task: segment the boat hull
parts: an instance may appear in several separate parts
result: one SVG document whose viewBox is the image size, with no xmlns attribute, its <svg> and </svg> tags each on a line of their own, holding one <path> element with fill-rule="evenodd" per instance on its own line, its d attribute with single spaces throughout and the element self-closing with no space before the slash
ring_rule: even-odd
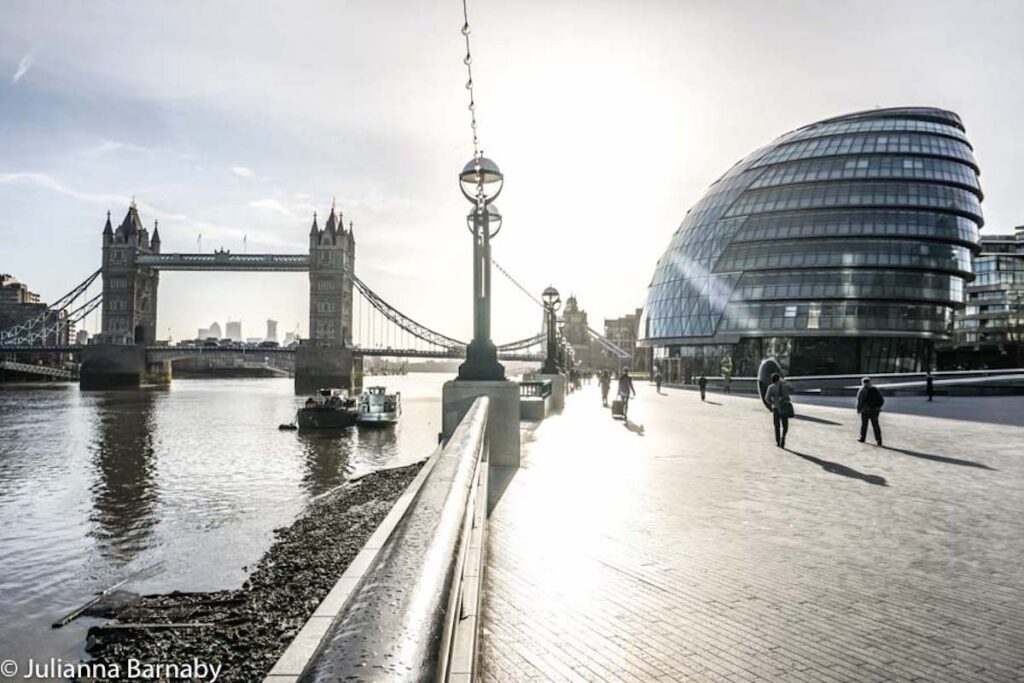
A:
<svg viewBox="0 0 1024 683">
<path fill-rule="evenodd" d="M 356 412 L 346 409 L 341 409 L 318 407 L 299 409 L 297 413 L 297 421 L 299 429 L 323 429 L 342 428 L 352 426 L 356 421 Z"/>
<path fill-rule="evenodd" d="M 358 413 L 356 419 L 359 424 L 364 425 L 379 425 L 394 424 L 399 421 L 401 413 L 397 411 L 387 412 L 382 412 L 368 411 Z"/>
</svg>

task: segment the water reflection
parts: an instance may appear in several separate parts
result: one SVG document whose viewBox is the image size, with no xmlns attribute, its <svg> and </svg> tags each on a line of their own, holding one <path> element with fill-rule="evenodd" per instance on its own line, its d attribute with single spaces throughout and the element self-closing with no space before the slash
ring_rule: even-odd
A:
<svg viewBox="0 0 1024 683">
<path fill-rule="evenodd" d="M 94 395 L 95 433 L 90 448 L 95 477 L 90 488 L 93 505 L 90 536 L 96 539 L 100 554 L 112 561 L 127 563 L 148 547 L 157 521 L 154 510 L 158 497 L 158 489 L 155 482 L 156 460 L 154 453 L 153 418 L 156 393 L 151 391 L 111 392 Z"/>
<path fill-rule="evenodd" d="M 399 454 L 398 436 L 402 428 L 401 424 L 396 425 L 371 425 L 360 428 L 358 435 L 358 446 L 367 469 L 377 469 L 390 466 L 395 462 Z M 422 453 L 423 458 L 429 453 Z"/>
<path fill-rule="evenodd" d="M 291 380 L 176 380 L 168 390 L 79 392 L 76 387 L 0 386 L 0 644 L 21 657 L 78 659 L 89 622 L 75 622 L 62 629 L 50 629 L 50 623 L 101 590 L 131 576 L 124 589 L 142 593 L 236 588 L 273 540 L 273 530 L 290 523 L 312 497 L 372 469 L 416 462 L 433 451 L 440 418 L 439 398 L 444 375 L 387 378 L 388 385 L 403 392 L 404 414 L 399 426 L 375 430 L 353 428 L 342 434 L 299 435 L 278 430 L 276 425 L 292 420 L 298 403 Z M 157 566 L 161 571 L 151 576 L 138 571 Z"/>
<path fill-rule="evenodd" d="M 311 496 L 316 496 L 343 483 L 353 471 L 352 463 L 354 448 L 353 437 L 356 431 L 354 427 L 337 430 L 322 430 L 300 433 L 299 437 L 304 453 L 304 470 L 301 482 L 303 489 Z"/>
</svg>

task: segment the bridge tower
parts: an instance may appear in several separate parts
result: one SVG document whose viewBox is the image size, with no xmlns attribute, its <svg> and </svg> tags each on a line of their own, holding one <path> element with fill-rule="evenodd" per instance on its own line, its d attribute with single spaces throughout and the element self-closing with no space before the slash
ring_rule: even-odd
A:
<svg viewBox="0 0 1024 683">
<path fill-rule="evenodd" d="M 152 238 L 142 225 L 134 199 L 122 223 L 114 230 L 111 224 L 109 212 L 103 232 L 102 265 L 103 300 L 102 331 L 104 343 L 123 344 L 152 344 L 156 337 L 157 301 L 159 275 L 157 270 L 135 263 L 140 254 L 160 253 L 160 240 L 158 228 L 155 223 Z"/>
<path fill-rule="evenodd" d="M 348 274 L 354 271 L 355 245 L 352 225 L 346 230 L 342 215 L 333 204 L 324 229 L 319 228 L 315 213 L 309 236 L 309 281 L 310 285 L 309 308 L 309 340 L 296 349 L 295 366 L 295 388 L 297 393 L 307 393 L 323 387 L 334 387 L 359 390 L 362 384 L 362 359 L 352 353 L 353 283 Z"/>
<path fill-rule="evenodd" d="M 156 337 L 157 303 L 159 275 L 157 270 L 137 263 L 139 255 L 160 253 L 160 237 L 156 223 L 151 237 L 141 221 L 133 199 L 123 221 L 115 230 L 111 223 L 109 211 L 102 235 L 102 274 L 103 300 L 101 333 L 81 353 L 80 385 L 82 389 L 105 389 L 137 386 L 141 383 L 169 383 L 171 375 L 170 362 L 148 363 L 146 356 L 146 345 L 154 343 Z"/>
<path fill-rule="evenodd" d="M 353 283 L 346 274 L 354 270 L 354 239 L 351 228 L 346 231 L 342 219 L 333 205 L 324 229 L 319 229 L 315 215 L 309 238 L 310 259 L 309 338 L 316 346 L 351 346 L 352 336 L 352 317 Z"/>
</svg>

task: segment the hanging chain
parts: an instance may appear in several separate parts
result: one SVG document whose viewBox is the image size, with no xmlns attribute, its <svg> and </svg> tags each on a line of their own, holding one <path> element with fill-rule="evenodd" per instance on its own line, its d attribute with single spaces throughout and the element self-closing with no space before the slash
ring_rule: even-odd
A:
<svg viewBox="0 0 1024 683">
<path fill-rule="evenodd" d="M 466 54 L 463 61 L 467 69 L 467 73 L 468 79 L 465 86 L 469 93 L 469 103 L 468 108 L 471 115 L 471 124 L 474 154 L 474 158 L 478 159 L 483 155 L 480 150 L 477 129 L 477 123 L 475 111 L 476 107 L 474 93 L 474 87 L 472 71 L 472 60 L 470 46 L 470 36 L 471 30 L 469 24 L 468 17 L 467 0 L 463 0 L 464 20 L 464 24 L 461 31 L 465 39 L 466 47 Z"/>
<path fill-rule="evenodd" d="M 528 297 L 535 303 L 542 308 L 546 308 L 542 302 L 538 299 L 526 288 L 521 284 L 498 263 L 492 257 L 491 261 L 492 265 Z"/>
</svg>

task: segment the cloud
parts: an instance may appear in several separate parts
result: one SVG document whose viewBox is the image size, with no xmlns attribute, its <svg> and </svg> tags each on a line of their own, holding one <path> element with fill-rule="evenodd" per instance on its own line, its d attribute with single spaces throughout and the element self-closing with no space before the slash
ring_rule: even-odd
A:
<svg viewBox="0 0 1024 683">
<path fill-rule="evenodd" d="M 162 225 L 170 224 L 185 230 L 201 233 L 220 239 L 231 237 L 239 239 L 247 236 L 250 241 L 262 243 L 271 246 L 292 246 L 301 245 L 300 241 L 284 239 L 270 232 L 241 228 L 199 220 L 182 213 L 169 212 L 147 203 L 138 200 L 137 204 L 141 213 L 160 220 Z M 34 172 L 16 172 L 12 173 L 0 173 L 0 185 L 11 184 L 30 184 L 83 202 L 108 207 L 127 206 L 132 198 L 122 195 L 85 192 L 69 186 L 47 174 Z"/>
<path fill-rule="evenodd" d="M 35 59 L 33 54 L 29 53 L 22 57 L 12 78 L 11 82 L 12 86 L 17 84 L 27 73 L 33 66 Z"/>
<path fill-rule="evenodd" d="M 291 210 L 279 201 L 271 198 L 264 198 L 249 202 L 249 207 L 271 210 L 293 220 L 295 217 Z"/>
<path fill-rule="evenodd" d="M 51 176 L 45 174 L 32 172 L 17 172 L 13 173 L 0 173 L 0 185 L 22 183 L 50 190 L 61 195 L 68 196 L 83 202 L 102 205 L 127 204 L 131 199 L 122 195 L 90 193 L 78 190 L 65 185 Z"/>
<path fill-rule="evenodd" d="M 120 152 L 147 153 L 150 151 L 148 148 L 124 142 L 106 139 L 102 139 L 99 143 L 82 149 L 81 153 L 87 156 L 101 156 L 109 153 Z"/>
<path fill-rule="evenodd" d="M 256 177 L 255 172 L 250 168 L 243 166 L 235 166 L 230 169 L 234 175 L 244 178 L 251 179 Z"/>
</svg>

